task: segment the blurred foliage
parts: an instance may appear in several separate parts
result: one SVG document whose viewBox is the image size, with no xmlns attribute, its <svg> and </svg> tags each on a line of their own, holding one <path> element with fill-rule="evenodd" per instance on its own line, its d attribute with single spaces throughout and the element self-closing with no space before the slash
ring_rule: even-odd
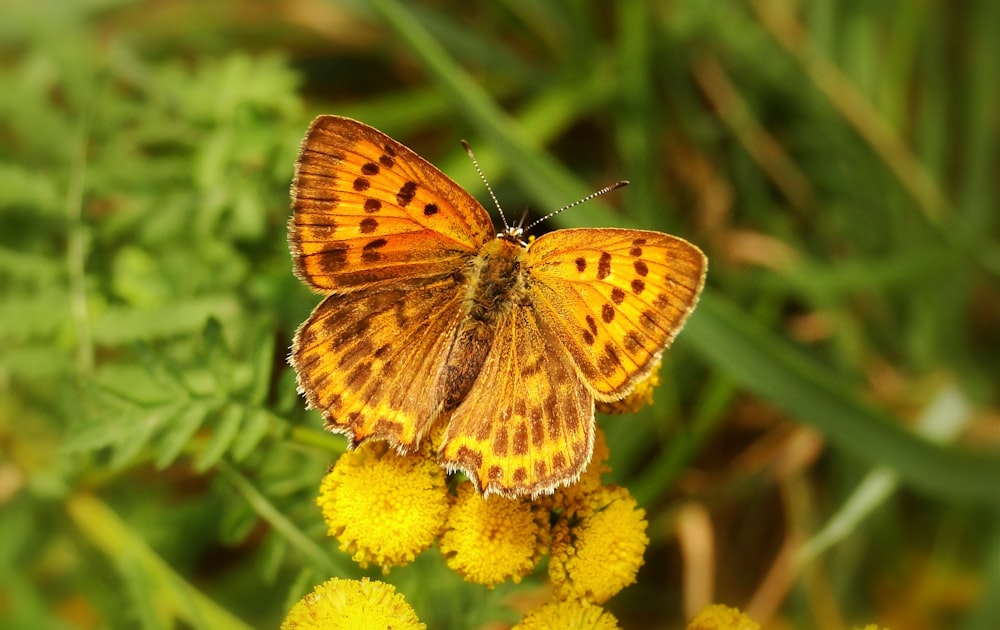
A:
<svg viewBox="0 0 1000 630">
<path fill-rule="evenodd" d="M 6 628 L 275 627 L 295 600 L 328 576 L 362 575 L 328 540 L 313 501 L 320 476 L 344 447 L 299 400 L 285 357 L 292 333 L 316 301 L 291 274 L 285 238 L 289 183 L 298 142 L 313 114 L 338 113 L 361 119 L 408 143 L 482 199 L 483 189 L 457 141 L 469 138 L 508 213 L 556 208 L 610 181 L 628 177 L 632 186 L 553 219 L 561 226 L 637 225 L 683 235 L 710 255 L 709 290 L 664 366 L 657 403 L 636 417 L 605 419 L 617 482 L 628 485 L 649 513 L 652 544 L 638 582 L 610 604 L 626 627 L 677 627 L 706 599 L 738 605 L 767 626 L 833 628 L 872 621 L 896 628 L 987 628 L 1000 616 L 1000 281 L 1000 216 L 997 206 L 1000 3 L 692 0 L 603 3 L 507 0 L 490 3 L 302 0 L 255 1 L 1 0 L 0 21 L 0 625 Z M 526 604 L 544 597 L 530 583 L 491 591 L 463 584 L 434 553 L 389 575 L 430 627 L 468 628 L 517 619 Z"/>
</svg>

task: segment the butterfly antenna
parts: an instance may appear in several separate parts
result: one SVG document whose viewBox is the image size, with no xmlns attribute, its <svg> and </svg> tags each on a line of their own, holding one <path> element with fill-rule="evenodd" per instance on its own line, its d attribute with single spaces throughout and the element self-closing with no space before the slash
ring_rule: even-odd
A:
<svg viewBox="0 0 1000 630">
<path fill-rule="evenodd" d="M 505 228 L 505 232 L 509 232 L 510 228 L 507 222 L 503 211 L 487 179 L 481 169 L 469 143 L 464 140 L 460 141 L 485 186 L 499 213 L 503 222 Z"/>
<path fill-rule="evenodd" d="M 524 232 L 526 232 L 536 225 L 566 210 L 584 203 L 597 197 L 625 186 L 630 182 L 626 180 L 622 180 L 605 187 L 586 196 L 579 200 L 564 206 L 534 221 L 524 228 Z"/>
</svg>

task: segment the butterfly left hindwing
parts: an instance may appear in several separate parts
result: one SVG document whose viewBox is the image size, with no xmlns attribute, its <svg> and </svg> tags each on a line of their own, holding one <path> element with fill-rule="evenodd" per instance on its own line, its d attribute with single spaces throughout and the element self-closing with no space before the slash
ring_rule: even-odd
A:
<svg viewBox="0 0 1000 630">
<path fill-rule="evenodd" d="M 347 435 L 353 446 L 368 438 L 387 440 L 399 450 L 410 451 L 415 447 L 440 412 L 440 401 L 433 395 L 443 377 L 442 369 L 460 316 L 460 300 L 454 282 L 448 277 L 436 282 L 400 281 L 397 286 L 374 288 L 345 295 L 330 295 L 320 303 L 296 334 L 291 359 L 297 373 L 300 390 L 304 392 L 311 406 L 322 411 L 329 429 Z"/>
</svg>

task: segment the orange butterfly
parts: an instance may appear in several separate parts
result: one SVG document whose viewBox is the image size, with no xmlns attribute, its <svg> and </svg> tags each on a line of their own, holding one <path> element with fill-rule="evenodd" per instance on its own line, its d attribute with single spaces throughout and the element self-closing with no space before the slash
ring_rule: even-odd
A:
<svg viewBox="0 0 1000 630">
<path fill-rule="evenodd" d="M 483 494 L 538 495 L 574 481 L 586 467 L 593 453 L 595 401 L 619 401 L 647 376 L 695 306 L 704 282 L 707 260 L 699 249 L 680 238 L 657 232 L 626 229 L 564 229 L 545 234 L 529 245 L 521 241 L 521 227 L 508 228 L 497 236 L 486 209 L 456 183 L 411 150 L 368 125 L 341 116 L 319 116 L 311 125 L 302 144 L 293 184 L 289 240 L 297 276 L 325 297 L 297 332 L 290 359 L 309 404 L 323 413 L 329 430 L 347 435 L 352 446 L 368 439 L 386 440 L 402 453 L 413 452 L 438 419 L 448 422 L 438 456 L 448 472 L 463 471 Z"/>
</svg>

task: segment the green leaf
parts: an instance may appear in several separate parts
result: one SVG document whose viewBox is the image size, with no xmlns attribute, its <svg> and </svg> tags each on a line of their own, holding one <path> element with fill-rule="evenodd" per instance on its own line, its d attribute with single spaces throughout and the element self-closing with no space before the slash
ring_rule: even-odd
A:
<svg viewBox="0 0 1000 630">
<path fill-rule="evenodd" d="M 194 469 L 199 472 L 204 472 L 219 462 L 231 446 L 239 431 L 246 414 L 243 408 L 235 404 L 231 404 L 225 408 L 220 417 L 215 423 L 210 440 L 203 450 L 196 457 L 194 463 Z"/>
<path fill-rule="evenodd" d="M 115 453 L 113 460 L 113 466 L 121 466 L 131 459 L 138 451 L 148 444 L 150 439 L 161 427 L 180 413 L 181 403 L 126 404 L 123 400 L 116 404 L 105 404 L 81 417 L 71 427 L 62 446 L 70 452 L 94 451 L 107 447 L 114 447 Z"/>
<path fill-rule="evenodd" d="M 164 469 L 174 462 L 188 444 L 193 436 L 202 425 L 210 413 L 210 409 L 208 405 L 192 401 L 192 403 L 185 408 L 170 422 L 164 425 L 162 437 L 158 440 L 157 447 L 158 453 L 155 460 L 155 464 L 158 469 Z"/>
<path fill-rule="evenodd" d="M 121 345 L 139 340 L 161 339 L 200 331 L 209 318 L 216 317 L 222 320 L 227 320 L 239 313 L 239 305 L 232 295 L 219 295 L 192 298 L 176 304 L 152 308 L 111 307 L 96 317 L 93 326 L 93 337 L 96 342 L 111 345 Z"/>
<path fill-rule="evenodd" d="M 175 406 L 167 406 L 148 409 L 147 413 L 122 415 L 116 424 L 120 430 L 112 434 L 115 439 L 115 450 L 110 463 L 111 467 L 122 467 L 132 460 L 140 450 L 148 445 L 156 433 L 180 415 L 180 410 Z M 102 428 L 107 429 L 110 425 L 104 424 Z"/>
<path fill-rule="evenodd" d="M 238 462 L 246 458 L 261 442 L 267 435 L 274 417 L 264 409 L 253 409 L 247 411 L 246 418 L 231 447 L 231 453 L 234 460 Z"/>
<path fill-rule="evenodd" d="M 0 322 L 4 322 L 0 330 L 0 340 L 8 342 L 16 342 L 53 336 L 69 325 L 69 304 L 70 300 L 68 291 L 52 287 L 35 293 L 26 295 L 8 296 L 0 302 Z"/>
</svg>

